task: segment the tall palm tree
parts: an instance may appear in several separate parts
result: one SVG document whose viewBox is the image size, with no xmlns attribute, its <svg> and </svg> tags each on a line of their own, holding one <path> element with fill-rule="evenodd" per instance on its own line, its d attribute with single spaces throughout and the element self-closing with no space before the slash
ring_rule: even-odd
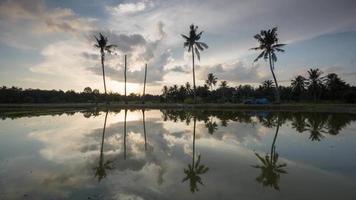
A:
<svg viewBox="0 0 356 200">
<path fill-rule="evenodd" d="M 216 85 L 217 81 L 218 78 L 214 76 L 214 75 L 213 73 L 209 73 L 207 78 L 206 83 L 210 88 L 212 91 L 212 87 Z"/>
<path fill-rule="evenodd" d="M 143 105 L 145 102 L 144 99 L 145 101 L 144 97 L 145 99 L 145 94 L 146 84 L 147 70 L 147 64 L 145 64 L 145 68 L 144 81 L 143 93 L 142 97 L 142 101 Z"/>
<path fill-rule="evenodd" d="M 315 102 L 316 102 L 319 94 L 319 92 L 321 88 L 323 83 L 323 79 L 321 76 L 323 72 L 321 71 L 317 68 L 318 69 L 309 69 L 308 74 L 309 77 L 308 78 L 307 85 L 308 83 L 308 89 L 312 94 L 314 101 Z"/>
<path fill-rule="evenodd" d="M 261 30 L 261 32 L 260 33 L 255 35 L 254 38 L 258 41 L 259 45 L 258 47 L 252 48 L 250 49 L 253 50 L 261 50 L 262 52 L 258 55 L 254 61 L 254 62 L 258 61 L 258 60 L 263 57 L 266 61 L 268 58 L 269 62 L 270 68 L 274 81 L 276 87 L 275 88 L 276 103 L 280 103 L 280 99 L 279 88 L 277 80 L 274 71 L 274 64 L 277 60 L 276 52 L 284 52 L 284 50 L 280 48 L 286 45 L 284 44 L 279 44 L 278 42 L 277 31 L 277 27 L 273 28 L 268 30 Z"/>
<path fill-rule="evenodd" d="M 298 94 L 298 99 L 300 99 L 300 95 L 305 91 L 306 85 L 306 79 L 302 76 L 300 75 L 296 77 L 291 81 L 292 90 L 297 96 Z"/>
<path fill-rule="evenodd" d="M 188 47 L 188 52 L 192 51 L 192 61 L 193 77 L 193 81 L 194 97 L 194 101 L 196 104 L 196 93 L 195 74 L 195 66 L 194 62 L 195 52 L 199 61 L 200 59 L 200 51 L 202 51 L 207 48 L 208 48 L 208 45 L 202 42 L 199 42 L 200 39 L 203 32 L 203 31 L 197 34 L 197 32 L 198 26 L 195 26 L 193 23 L 190 27 L 189 37 L 183 34 L 181 34 L 184 39 L 185 39 L 184 46 L 184 47 Z"/>
<path fill-rule="evenodd" d="M 99 38 L 96 36 L 94 36 L 97 42 L 94 46 L 100 49 L 101 59 L 102 70 L 103 76 L 104 89 L 105 93 L 105 97 L 107 97 L 106 83 L 105 78 L 105 69 L 104 65 L 105 59 L 105 52 L 111 53 L 114 47 L 116 47 L 116 45 L 110 44 L 108 44 L 108 38 L 106 37 L 101 33 L 99 33 Z"/>
<path fill-rule="evenodd" d="M 127 92 L 126 88 L 127 78 L 127 55 L 125 55 L 124 58 L 124 90 L 125 100 L 125 104 L 127 104 Z"/>
<path fill-rule="evenodd" d="M 200 176 L 205 173 L 208 172 L 209 168 L 206 166 L 202 164 L 200 164 L 201 155 L 198 155 L 198 158 L 196 162 L 195 161 L 195 137 L 196 121 L 196 117 L 194 117 L 193 140 L 193 153 L 192 164 L 188 164 L 188 168 L 183 170 L 186 176 L 183 178 L 182 182 L 184 182 L 188 180 L 190 181 L 190 189 L 192 193 L 193 193 L 200 190 L 198 188 L 198 183 L 202 185 L 204 185 Z"/>
</svg>

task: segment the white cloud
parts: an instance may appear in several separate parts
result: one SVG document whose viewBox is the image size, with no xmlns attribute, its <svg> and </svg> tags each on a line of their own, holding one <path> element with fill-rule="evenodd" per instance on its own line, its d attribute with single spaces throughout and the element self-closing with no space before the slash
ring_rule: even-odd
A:
<svg viewBox="0 0 356 200">
<path fill-rule="evenodd" d="M 132 14 L 140 12 L 145 10 L 151 7 L 153 7 L 153 2 L 147 1 L 142 1 L 144 2 L 130 3 L 121 3 L 114 7 L 107 7 L 107 11 L 108 10 L 114 14 L 123 15 Z"/>
</svg>

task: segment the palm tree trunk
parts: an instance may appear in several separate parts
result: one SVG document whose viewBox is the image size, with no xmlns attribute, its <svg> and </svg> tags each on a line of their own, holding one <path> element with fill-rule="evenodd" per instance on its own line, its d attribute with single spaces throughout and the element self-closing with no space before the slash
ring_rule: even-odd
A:
<svg viewBox="0 0 356 200">
<path fill-rule="evenodd" d="M 274 101 L 278 104 L 280 103 L 280 99 L 279 88 L 277 80 L 275 76 L 273 68 L 274 68 L 272 58 L 271 60 L 271 55 L 269 52 L 269 60 L 270 68 L 275 84 L 275 95 L 276 99 L 275 100 L 277 101 Z"/>
<path fill-rule="evenodd" d="M 196 91 L 195 76 L 195 71 L 194 56 L 194 48 L 192 48 L 192 62 L 193 76 L 193 82 L 194 96 L 194 101 L 195 105 L 197 102 L 196 95 Z"/>
<path fill-rule="evenodd" d="M 125 64 L 124 69 L 124 90 L 125 100 L 125 104 L 127 104 L 127 93 L 126 88 L 127 74 L 127 55 L 125 55 L 124 62 L 124 66 Z"/>
<path fill-rule="evenodd" d="M 147 63 L 145 66 L 145 70 L 144 83 L 143 92 L 142 99 L 142 103 L 145 104 L 145 92 L 146 84 L 147 70 Z"/>
<path fill-rule="evenodd" d="M 101 50 L 101 62 L 102 66 L 103 80 L 104 86 L 105 98 L 106 104 L 107 102 L 107 96 L 106 85 L 105 74 L 104 63 L 105 55 L 103 50 Z"/>
</svg>

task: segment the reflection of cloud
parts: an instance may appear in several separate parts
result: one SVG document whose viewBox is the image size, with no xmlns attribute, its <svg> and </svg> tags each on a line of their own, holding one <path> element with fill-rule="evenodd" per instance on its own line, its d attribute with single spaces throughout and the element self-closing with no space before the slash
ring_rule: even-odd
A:
<svg viewBox="0 0 356 200">
<path fill-rule="evenodd" d="M 93 167 L 98 163 L 104 117 L 84 118 L 81 113 L 68 116 L 25 118 L 18 120 L 4 120 L 4 127 L 10 127 L 22 129 L 22 124 L 30 124 L 29 129 L 38 129 L 29 133 L 27 138 L 16 130 L 11 134 L 5 135 L 10 137 L 16 134 L 22 138 L 31 139 L 29 143 L 36 142 L 35 149 L 25 157 L 18 153 L 11 157 L 8 162 L 1 162 L 0 175 L 1 198 L 10 199 L 22 198 L 22 194 L 28 194 L 28 198 L 39 199 L 48 199 L 54 196 L 65 199 L 70 199 L 82 194 L 103 199 L 141 197 L 145 199 L 188 199 L 192 197 L 186 184 L 181 183 L 183 176 L 183 170 L 192 161 L 190 156 L 192 145 L 192 123 L 188 126 L 183 122 L 165 122 L 153 115 L 159 116 L 157 111 L 146 111 L 146 119 L 147 139 L 149 147 L 145 153 L 141 116 L 140 112 L 128 112 L 132 120 L 127 122 L 127 160 L 123 160 L 123 124 L 122 120 L 123 112 L 109 114 L 105 136 L 104 151 L 104 161 L 114 160 L 114 169 L 109 171 L 107 177 L 99 183 L 94 179 Z M 258 162 L 251 148 L 255 147 L 254 138 L 260 137 L 268 142 L 262 146 L 269 146 L 272 138 L 274 129 L 268 129 L 271 134 L 259 135 L 260 125 L 251 126 L 250 124 L 230 121 L 226 127 L 221 127 L 212 135 L 208 134 L 204 125 L 201 120 L 197 125 L 196 153 L 202 155 L 202 163 L 211 169 L 203 178 L 204 185 L 195 197 L 199 199 L 234 199 L 237 195 L 245 194 L 247 199 L 276 199 L 275 193 L 266 190 L 262 187 L 256 187 L 255 178 L 258 172 L 250 166 Z M 286 160 L 290 174 L 281 180 L 281 190 L 278 195 L 300 198 L 313 199 L 343 196 L 347 198 L 353 195 L 354 183 L 349 182 L 351 179 L 310 166 Z M 281 148 L 282 144 L 288 145 L 296 142 L 283 139 L 286 135 L 280 134 L 278 151 L 283 158 L 289 149 Z M 333 190 L 324 191 L 331 181 L 339 186 Z M 289 126 L 285 126 L 282 132 L 292 132 Z M 241 141 L 249 143 L 248 149 Z M 293 137 L 303 137 L 293 133 Z M 309 148 L 304 150 L 310 154 Z M 304 180 L 307 175 L 308 181 Z M 93 192 L 89 194 L 88 189 Z"/>
</svg>

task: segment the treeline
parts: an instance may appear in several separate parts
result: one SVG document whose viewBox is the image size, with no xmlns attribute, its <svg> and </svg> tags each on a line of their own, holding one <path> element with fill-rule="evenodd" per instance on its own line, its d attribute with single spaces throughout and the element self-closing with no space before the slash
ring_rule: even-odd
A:
<svg viewBox="0 0 356 200">
<path fill-rule="evenodd" d="M 351 86 L 344 81 L 336 74 L 332 73 L 322 76 L 323 72 L 318 69 L 310 69 L 308 72 L 308 77 L 306 77 L 299 75 L 292 80 L 290 86 L 279 86 L 280 97 L 283 102 L 329 102 L 352 103 L 356 102 L 356 86 Z M 196 91 L 197 101 L 201 103 L 241 103 L 248 99 L 265 98 L 272 102 L 275 100 L 275 93 L 274 84 L 272 80 L 267 80 L 263 82 L 256 88 L 250 85 L 241 85 L 234 87 L 228 85 L 227 81 L 222 81 L 218 84 L 217 78 L 211 73 L 209 73 L 206 82 L 203 86 L 197 86 Z M 193 96 L 194 91 L 188 81 L 185 85 L 174 85 L 170 87 L 164 86 L 162 90 L 162 98 L 164 102 L 179 102 L 192 103 L 194 95 Z"/>
<path fill-rule="evenodd" d="M 107 95 L 101 93 L 96 89 L 92 90 L 90 87 L 86 87 L 82 92 L 76 92 L 72 90 L 69 90 L 65 92 L 61 90 L 51 90 L 29 89 L 24 89 L 16 87 L 9 88 L 4 86 L 0 88 L 0 103 L 103 103 L 107 101 L 110 102 L 118 102 L 123 101 L 125 97 L 117 93 L 107 93 Z M 126 97 L 128 101 L 135 102 L 141 102 L 142 97 L 139 95 L 133 93 Z M 151 95 L 147 94 L 149 95 L 145 95 L 145 100 L 153 102 L 159 102 L 160 98 L 158 95 Z"/>
</svg>

